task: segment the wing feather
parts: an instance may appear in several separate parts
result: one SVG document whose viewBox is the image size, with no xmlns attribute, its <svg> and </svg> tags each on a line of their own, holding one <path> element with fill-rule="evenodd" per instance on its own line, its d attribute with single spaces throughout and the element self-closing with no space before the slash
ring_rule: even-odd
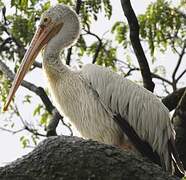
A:
<svg viewBox="0 0 186 180">
<path fill-rule="evenodd" d="M 84 66 L 81 72 L 82 76 L 90 83 L 92 88 L 99 94 L 100 99 L 104 104 L 111 112 L 116 120 L 119 116 L 119 125 L 127 135 L 131 134 L 135 137 L 129 137 L 139 141 L 141 140 L 140 144 L 147 148 L 147 149 L 151 154 L 154 153 L 154 159 L 157 164 L 160 160 L 164 165 L 166 170 L 172 171 L 171 162 L 170 152 L 168 146 L 169 139 L 174 136 L 175 133 L 170 121 L 168 109 L 158 100 L 156 96 L 147 90 L 140 86 L 121 76 L 107 68 L 91 64 L 89 64 Z M 127 134 L 127 131 L 132 131 L 132 133 Z M 125 130 L 122 126 L 128 126 Z M 157 158 L 157 154 L 159 155 L 160 159 Z"/>
</svg>

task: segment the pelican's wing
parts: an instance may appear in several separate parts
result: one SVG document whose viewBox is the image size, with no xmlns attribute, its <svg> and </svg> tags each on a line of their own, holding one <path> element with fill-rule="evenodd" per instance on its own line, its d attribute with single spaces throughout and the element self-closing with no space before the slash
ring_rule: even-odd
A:
<svg viewBox="0 0 186 180">
<path fill-rule="evenodd" d="M 111 71 L 110 69 L 95 65 L 89 64 L 84 66 L 81 73 L 89 84 L 91 85 L 92 89 L 98 93 L 100 100 L 111 111 L 113 118 L 118 124 L 128 137 L 131 140 L 138 150 L 147 156 L 152 157 L 151 159 L 157 163 L 161 161 L 162 166 L 167 170 L 171 171 L 172 168 L 171 163 L 171 153 L 173 153 L 172 149 L 168 147 L 169 139 L 174 140 L 175 134 L 174 130 L 170 121 L 168 109 L 157 99 L 157 97 L 147 90 L 142 87 L 123 77 Z"/>
</svg>

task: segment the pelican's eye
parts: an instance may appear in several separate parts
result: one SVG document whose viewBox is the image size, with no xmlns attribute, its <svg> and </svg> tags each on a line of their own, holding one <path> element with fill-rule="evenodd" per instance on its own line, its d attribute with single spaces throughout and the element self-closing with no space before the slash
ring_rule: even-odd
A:
<svg viewBox="0 0 186 180">
<path fill-rule="evenodd" d="M 51 22 L 51 18 L 47 17 L 44 17 L 43 20 L 43 25 L 46 25 L 50 23 Z"/>
<path fill-rule="evenodd" d="M 44 19 L 45 24 L 47 21 L 48 23 L 48 18 L 46 16 Z"/>
</svg>

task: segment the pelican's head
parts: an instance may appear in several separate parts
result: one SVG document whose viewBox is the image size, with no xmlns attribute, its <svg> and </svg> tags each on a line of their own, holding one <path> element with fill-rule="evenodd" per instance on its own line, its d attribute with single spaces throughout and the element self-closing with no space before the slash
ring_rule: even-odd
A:
<svg viewBox="0 0 186 180">
<path fill-rule="evenodd" d="M 71 45 L 78 39 L 80 30 L 80 24 L 77 15 L 70 7 L 65 5 L 60 4 L 53 7 L 52 7 L 43 13 L 41 19 L 40 24 L 39 26 L 44 29 L 48 32 L 48 35 L 46 35 L 48 41 L 50 41 L 51 42 L 47 43 L 48 49 L 51 53 L 51 51 L 60 50 L 65 47 L 67 47 Z"/>
<path fill-rule="evenodd" d="M 46 47 L 49 51 L 55 51 L 73 44 L 75 41 L 79 36 L 80 28 L 80 24 L 77 16 L 75 12 L 69 7 L 65 5 L 60 4 L 50 8 L 42 14 L 42 15 L 39 26 L 38 27 L 28 49 L 25 54 L 20 67 L 16 75 L 11 88 L 8 96 L 7 101 L 4 107 L 4 112 L 8 107 L 15 93 L 22 81 L 26 73 L 29 69 L 31 65 L 32 65 L 38 54 L 41 50 L 42 49 Z"/>
</svg>

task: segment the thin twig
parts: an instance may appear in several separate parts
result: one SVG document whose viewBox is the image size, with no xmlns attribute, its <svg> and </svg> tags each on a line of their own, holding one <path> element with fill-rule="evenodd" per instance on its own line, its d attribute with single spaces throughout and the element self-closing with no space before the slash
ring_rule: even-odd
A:
<svg viewBox="0 0 186 180">
<path fill-rule="evenodd" d="M 176 81 L 177 83 L 186 72 L 186 69 L 177 77 Z"/>
<path fill-rule="evenodd" d="M 93 36 L 98 40 L 98 44 L 96 48 L 95 53 L 93 57 L 92 64 L 96 63 L 97 58 L 99 55 L 100 49 L 101 51 L 102 46 L 103 42 L 102 44 L 102 39 L 96 34 L 90 31 L 90 29 L 86 30 L 85 28 L 84 30 L 87 34 L 84 35 L 89 35 Z"/>
<path fill-rule="evenodd" d="M 126 74 L 125 76 L 127 76 L 133 71 L 140 71 L 140 68 L 136 67 L 136 66 L 125 62 L 118 59 L 116 59 L 116 61 L 121 63 L 127 66 L 128 69 L 129 67 L 129 70 Z M 157 74 L 151 72 L 152 79 L 153 78 L 155 78 L 163 81 L 164 82 L 165 82 L 172 86 L 172 82 L 161 76 Z"/>
<path fill-rule="evenodd" d="M 25 130 L 25 128 L 20 128 L 22 129 L 16 130 L 9 129 L 2 127 L 0 127 L 0 130 L 8 132 L 14 134 L 16 134 Z"/>
<path fill-rule="evenodd" d="M 130 73 L 134 71 L 139 71 L 141 69 L 137 68 L 130 68 L 128 72 L 123 76 L 126 77 L 132 74 Z"/>
<path fill-rule="evenodd" d="M 167 83 L 172 86 L 172 82 L 154 73 L 151 73 L 153 79 L 154 78 L 158 79 L 162 80 L 162 81 Z"/>
<path fill-rule="evenodd" d="M 35 135 L 38 136 L 46 137 L 46 135 L 44 134 L 39 133 L 36 129 L 30 128 L 27 126 L 25 126 L 25 130 L 26 130 Z"/>
<path fill-rule="evenodd" d="M 15 107 L 15 113 L 19 115 L 18 116 L 20 119 L 24 127 L 24 129 L 28 131 L 37 136 L 47 137 L 46 136 L 46 135 L 39 133 L 36 129 L 29 127 L 29 125 L 24 119 L 19 111 L 18 107 L 17 106 L 16 104 Z"/>
<path fill-rule="evenodd" d="M 173 85 L 173 90 L 174 90 L 178 89 L 176 87 L 177 82 L 176 79 L 176 74 L 179 68 L 184 55 L 185 54 L 186 42 L 185 42 L 181 52 L 180 54 L 179 52 L 179 56 L 176 67 L 175 68 L 172 75 Z"/>
<path fill-rule="evenodd" d="M 186 90 L 185 90 L 180 99 L 178 103 L 174 113 L 172 117 L 172 121 L 177 115 L 182 116 L 181 112 L 182 113 L 183 113 L 185 117 L 185 115 L 186 109 Z M 184 116 L 184 120 L 185 118 Z"/>
<path fill-rule="evenodd" d="M 166 85 L 164 81 L 162 81 L 162 85 L 164 88 L 166 94 L 169 95 L 170 93 L 167 87 L 167 83 Z"/>
<path fill-rule="evenodd" d="M 102 41 L 100 37 L 96 34 L 90 31 L 90 29 L 86 30 L 87 29 L 82 29 L 89 35 L 91 35 L 95 37 L 98 41 Z M 86 34 L 85 33 L 85 35 L 86 35 Z"/>
</svg>

